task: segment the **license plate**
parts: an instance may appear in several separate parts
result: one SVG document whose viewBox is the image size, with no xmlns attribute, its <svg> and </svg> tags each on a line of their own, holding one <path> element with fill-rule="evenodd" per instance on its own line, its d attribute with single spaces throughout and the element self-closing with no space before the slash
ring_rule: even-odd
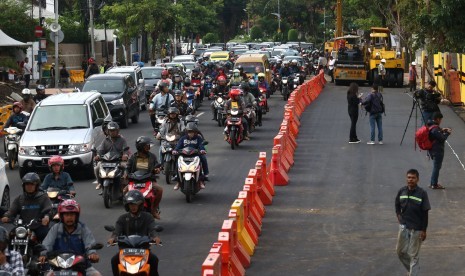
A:
<svg viewBox="0 0 465 276">
<path fill-rule="evenodd" d="M 28 240 L 19 240 L 15 239 L 12 241 L 12 245 L 26 245 L 28 244 Z"/>
<path fill-rule="evenodd" d="M 134 188 L 138 189 L 141 188 L 145 188 L 146 184 L 144 183 L 135 183 L 134 186 Z"/>
<path fill-rule="evenodd" d="M 141 256 L 145 255 L 145 249 L 129 248 L 125 248 L 127 249 L 123 249 L 123 253 L 124 255 Z"/>
<path fill-rule="evenodd" d="M 102 163 L 102 167 L 115 167 L 117 164 L 118 163 Z"/>
<path fill-rule="evenodd" d="M 236 122 L 240 121 L 240 118 L 236 118 L 232 117 L 234 118 L 230 118 L 231 123 L 232 122 Z"/>
<path fill-rule="evenodd" d="M 75 271 L 55 271 L 54 270 L 53 275 L 58 276 L 76 276 L 80 275 L 79 272 Z"/>
</svg>

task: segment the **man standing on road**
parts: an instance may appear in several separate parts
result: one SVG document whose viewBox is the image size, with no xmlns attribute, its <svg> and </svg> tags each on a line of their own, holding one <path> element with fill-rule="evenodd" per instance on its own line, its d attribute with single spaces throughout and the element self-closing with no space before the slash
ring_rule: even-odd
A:
<svg viewBox="0 0 465 276">
<path fill-rule="evenodd" d="M 30 66 L 28 57 L 26 57 L 23 64 L 22 71 L 25 83 L 25 88 L 29 88 L 30 78 L 31 80 L 32 69 L 31 64 Z"/>
<path fill-rule="evenodd" d="M 383 140 L 382 117 L 382 113 L 384 113 L 384 108 L 383 97 L 378 91 L 378 87 L 375 83 L 372 87 L 371 93 L 362 101 L 362 105 L 364 106 L 366 111 L 369 112 L 370 116 L 369 120 L 371 130 L 370 141 L 366 143 L 370 145 L 375 145 L 375 124 L 378 128 L 378 142 L 380 145 L 383 144 Z"/>
<path fill-rule="evenodd" d="M 408 276 L 417 276 L 419 273 L 419 253 L 422 242 L 426 239 L 426 231 L 428 224 L 428 211 L 431 209 L 428 197 L 427 192 L 418 186 L 419 174 L 416 169 L 410 169 L 407 173 L 407 186 L 402 187 L 397 194 L 395 201 L 395 206 L 397 218 L 399 222 L 399 228 L 398 239 L 396 248 L 398 256 L 400 260 L 409 273 Z"/>
<path fill-rule="evenodd" d="M 383 92 L 383 88 L 386 72 L 385 66 L 386 60 L 383 58 L 378 66 L 378 82 L 379 90 L 382 94 Z"/>
<path fill-rule="evenodd" d="M 422 114 L 423 123 L 426 125 L 433 119 L 433 113 L 441 111 L 438 105 L 441 101 L 441 94 L 433 89 L 436 87 L 436 83 L 433 79 L 427 83 L 425 88 L 414 93 L 415 98 L 420 100 L 420 103 Z"/>
<path fill-rule="evenodd" d="M 429 139 L 433 142 L 432 147 L 429 151 L 429 155 L 433 161 L 433 168 L 431 177 L 430 188 L 435 189 L 446 189 L 442 185 L 438 183 L 440 169 L 441 169 L 444 156 L 445 141 L 451 133 L 451 128 L 441 128 L 440 126 L 443 116 L 440 112 L 435 112 L 432 117 L 433 119 L 428 125 L 430 129 L 429 135 Z"/>
</svg>

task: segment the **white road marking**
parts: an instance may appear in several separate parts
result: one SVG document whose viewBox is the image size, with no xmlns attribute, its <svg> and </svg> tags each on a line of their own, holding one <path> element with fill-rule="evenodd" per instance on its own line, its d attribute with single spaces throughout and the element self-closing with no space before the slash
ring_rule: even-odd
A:
<svg viewBox="0 0 465 276">
<path fill-rule="evenodd" d="M 196 117 L 199 117 L 205 113 L 206 112 L 202 112 L 198 114 L 197 113 Z"/>
</svg>

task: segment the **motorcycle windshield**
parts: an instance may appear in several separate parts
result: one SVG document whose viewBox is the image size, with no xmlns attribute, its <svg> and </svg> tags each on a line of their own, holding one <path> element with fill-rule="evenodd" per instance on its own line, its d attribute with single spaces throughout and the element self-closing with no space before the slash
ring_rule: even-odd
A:
<svg viewBox="0 0 465 276">
<path fill-rule="evenodd" d="M 107 152 L 102 158 L 103 161 L 108 162 L 114 162 L 118 161 L 121 157 L 121 153 L 113 150 Z"/>
<path fill-rule="evenodd" d="M 182 155 L 187 156 L 197 155 L 198 154 L 198 150 L 192 147 L 186 147 L 182 149 L 181 152 Z"/>
<path fill-rule="evenodd" d="M 118 246 L 121 248 L 141 248 L 146 249 L 150 248 L 150 238 L 146 236 L 132 235 L 128 236 L 122 236 L 118 238 Z"/>
<path fill-rule="evenodd" d="M 131 180 L 138 182 L 144 182 L 152 177 L 152 175 L 149 171 L 145 170 L 138 170 L 128 175 L 128 178 Z"/>
</svg>

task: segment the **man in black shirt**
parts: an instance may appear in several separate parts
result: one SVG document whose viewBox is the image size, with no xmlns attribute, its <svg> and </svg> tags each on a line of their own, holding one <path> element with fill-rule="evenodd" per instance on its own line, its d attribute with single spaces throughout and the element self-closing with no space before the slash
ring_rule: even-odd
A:
<svg viewBox="0 0 465 276">
<path fill-rule="evenodd" d="M 397 194 L 395 201 L 395 207 L 398 220 L 400 225 L 396 249 L 400 260 L 407 270 L 410 276 L 417 276 L 419 272 L 419 253 L 421 244 L 426 238 L 426 231 L 428 224 L 428 211 L 431 209 L 428 197 L 427 192 L 421 188 L 417 186 L 419 179 L 419 175 L 418 171 L 414 169 L 410 169 L 407 173 L 407 186 L 402 187 Z"/>
</svg>

